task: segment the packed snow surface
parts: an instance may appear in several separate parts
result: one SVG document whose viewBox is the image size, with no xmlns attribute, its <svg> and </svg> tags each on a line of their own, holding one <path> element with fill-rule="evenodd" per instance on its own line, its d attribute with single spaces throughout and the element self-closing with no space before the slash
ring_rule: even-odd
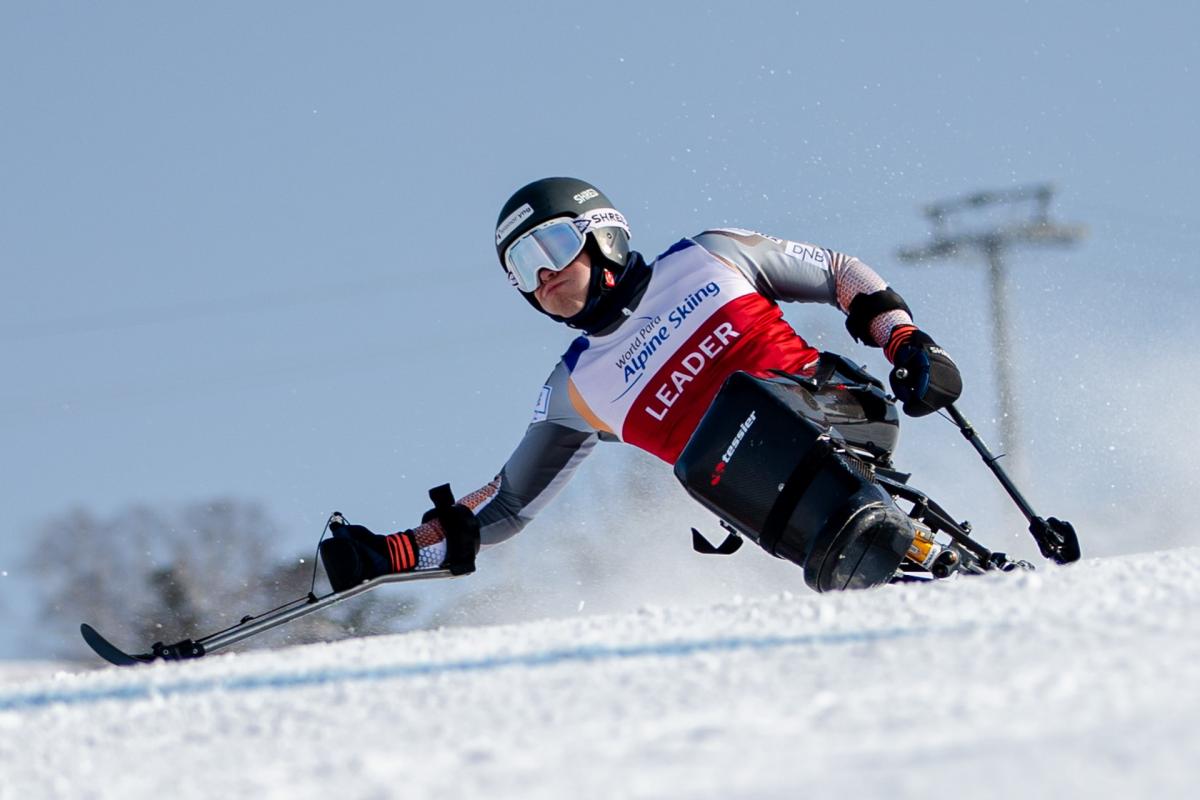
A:
<svg viewBox="0 0 1200 800">
<path fill-rule="evenodd" d="M 96 670 L 0 684 L 0 798 L 253 797 L 257 798 L 570 797 L 807 798 L 888 797 L 1194 797 L 1200 769 L 1200 550 L 1190 549 L 1078 563 L 1069 567 L 840 595 L 784 594 L 700 608 L 649 608 L 637 613 L 492 627 L 448 629 L 244 654 L 214 655 L 197 662 Z"/>
</svg>

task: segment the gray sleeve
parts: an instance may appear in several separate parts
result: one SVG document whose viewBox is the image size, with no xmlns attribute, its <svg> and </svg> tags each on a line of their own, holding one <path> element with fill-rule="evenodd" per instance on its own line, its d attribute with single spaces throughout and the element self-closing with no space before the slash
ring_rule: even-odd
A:
<svg viewBox="0 0 1200 800">
<path fill-rule="evenodd" d="M 701 233 L 693 239 L 711 253 L 742 272 L 761 294 L 775 301 L 831 304 L 847 314 L 851 303 L 860 294 L 870 294 L 888 288 L 888 283 L 866 264 L 854 257 L 812 244 L 785 240 L 742 229 L 715 229 Z M 903 311 L 892 311 L 879 315 L 871 324 L 872 335 L 881 347 L 894 326 L 913 323 L 911 317 Z"/>
<path fill-rule="evenodd" d="M 569 396 L 569 373 L 561 361 L 541 391 L 533 418 L 523 437 L 498 476 L 499 485 L 497 493 L 476 511 L 481 524 L 481 543 L 486 546 L 504 541 L 519 532 L 564 486 L 599 439 L 599 433 L 574 409 Z"/>
<path fill-rule="evenodd" d="M 736 229 L 707 230 L 693 239 L 704 248 L 741 271 L 755 286 L 760 293 L 775 301 L 814 302 L 837 305 L 835 261 L 844 260 L 848 257 L 814 245 L 788 241 L 753 232 Z"/>
</svg>

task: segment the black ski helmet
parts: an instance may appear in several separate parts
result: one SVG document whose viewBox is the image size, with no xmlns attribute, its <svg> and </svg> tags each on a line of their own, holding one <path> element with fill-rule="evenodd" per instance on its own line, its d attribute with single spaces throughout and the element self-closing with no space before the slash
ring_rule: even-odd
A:
<svg viewBox="0 0 1200 800">
<path fill-rule="evenodd" d="M 569 177 L 549 177 L 532 182 L 515 192 L 503 206 L 497 220 L 495 244 L 501 266 L 507 271 L 504 261 L 505 251 L 515 240 L 536 226 L 553 219 L 563 218 L 576 219 L 593 212 L 611 211 L 620 223 L 591 227 L 585 235 L 585 247 L 591 256 L 592 272 L 587 301 L 582 311 L 567 319 L 546 312 L 538 303 L 532 292 L 520 292 L 531 305 L 554 319 L 576 327 L 584 327 L 601 297 L 619 283 L 629 262 L 629 234 L 622 215 L 614 209 L 608 197 L 588 182 Z"/>
</svg>

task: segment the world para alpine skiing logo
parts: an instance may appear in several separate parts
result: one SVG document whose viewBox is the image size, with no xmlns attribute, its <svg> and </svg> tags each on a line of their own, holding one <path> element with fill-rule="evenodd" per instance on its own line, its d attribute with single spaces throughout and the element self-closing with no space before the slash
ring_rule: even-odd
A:
<svg viewBox="0 0 1200 800">
<path fill-rule="evenodd" d="M 685 325 L 685 319 L 709 298 L 718 296 L 721 292 L 721 286 L 713 280 L 685 296 L 666 316 L 670 326 L 662 325 L 662 316 L 637 318 L 647 322 L 635 334 L 627 347 L 615 361 L 615 367 L 621 371 L 626 388 L 616 399 L 623 396 L 644 376 L 653 356 L 659 351 L 668 349 L 666 345 L 673 332 Z"/>
<path fill-rule="evenodd" d="M 720 483 L 727 466 L 747 433 L 756 420 L 756 412 L 752 410 L 750 414 L 739 427 L 738 431 L 725 452 L 721 460 L 715 467 L 710 478 L 710 485 L 716 486 Z"/>
</svg>

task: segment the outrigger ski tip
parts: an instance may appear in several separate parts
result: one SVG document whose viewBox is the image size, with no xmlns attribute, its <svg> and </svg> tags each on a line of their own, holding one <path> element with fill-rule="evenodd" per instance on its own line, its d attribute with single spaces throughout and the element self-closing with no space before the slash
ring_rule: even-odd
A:
<svg viewBox="0 0 1200 800">
<path fill-rule="evenodd" d="M 132 666 L 152 660 L 152 657 L 130 655 L 119 649 L 100 634 L 87 623 L 83 623 L 80 628 L 83 638 L 96 654 L 111 664 L 118 666 Z"/>
</svg>

